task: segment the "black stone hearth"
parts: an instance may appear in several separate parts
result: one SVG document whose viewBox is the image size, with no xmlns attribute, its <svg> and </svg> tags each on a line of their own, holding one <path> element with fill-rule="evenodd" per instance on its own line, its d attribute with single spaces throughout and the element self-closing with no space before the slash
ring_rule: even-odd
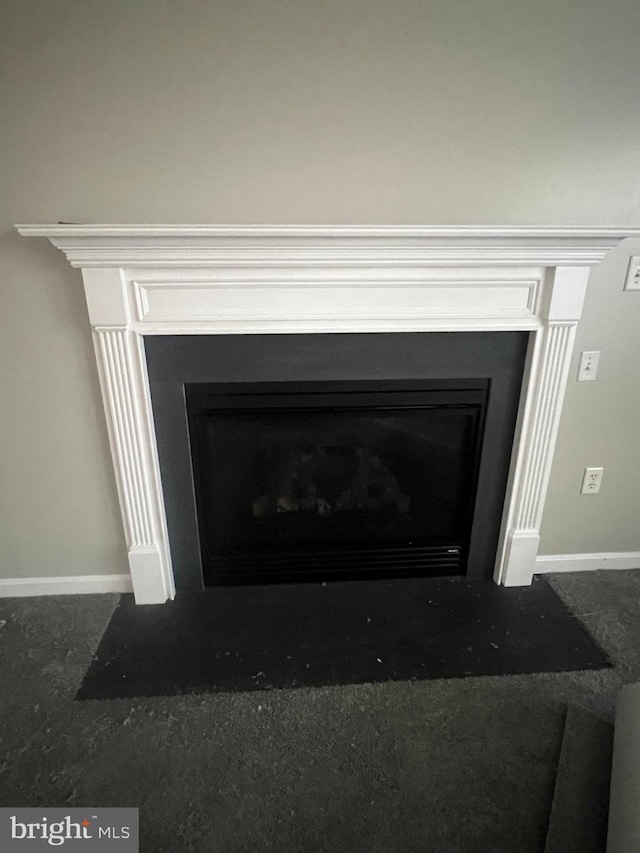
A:
<svg viewBox="0 0 640 853">
<path fill-rule="evenodd" d="M 77 699 L 104 699 L 206 692 L 234 692 L 376 682 L 599 669 L 612 665 L 607 657 L 544 580 L 537 578 L 530 587 L 504 588 L 491 583 L 454 578 L 415 578 L 344 583 L 228 587 L 180 596 L 167 604 L 142 608 L 135 605 L 132 596 L 122 596 L 78 692 Z"/>
<path fill-rule="evenodd" d="M 493 573 L 528 337 L 527 333 L 461 333 L 182 336 L 146 337 L 145 345 L 175 579 L 179 592 L 213 585 L 441 575 L 490 578 Z"/>
</svg>

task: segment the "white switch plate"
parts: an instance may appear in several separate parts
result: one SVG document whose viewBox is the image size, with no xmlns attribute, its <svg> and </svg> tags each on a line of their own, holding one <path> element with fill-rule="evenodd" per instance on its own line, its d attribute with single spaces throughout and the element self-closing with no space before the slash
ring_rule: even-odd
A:
<svg viewBox="0 0 640 853">
<path fill-rule="evenodd" d="M 603 467 L 595 467 L 593 468 L 585 468 L 581 490 L 581 494 L 596 494 L 599 492 L 603 474 Z"/>
<path fill-rule="evenodd" d="M 624 289 L 627 290 L 636 290 L 640 291 L 640 256 L 632 256 L 630 259 L 625 282 Z"/>
<path fill-rule="evenodd" d="M 578 374 L 578 381 L 595 381 L 597 376 L 597 372 L 600 354 L 600 351 L 583 351 L 581 355 Z"/>
</svg>

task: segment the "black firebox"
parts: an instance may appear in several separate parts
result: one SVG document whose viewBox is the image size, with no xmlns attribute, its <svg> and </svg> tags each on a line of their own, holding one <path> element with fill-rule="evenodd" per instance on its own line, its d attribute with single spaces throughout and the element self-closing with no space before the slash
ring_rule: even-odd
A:
<svg viewBox="0 0 640 853">
<path fill-rule="evenodd" d="M 189 384 L 185 387 L 204 585 L 461 574 L 465 573 L 487 395 L 490 382 L 472 379 L 390 383 L 369 381 L 287 383 Z"/>
</svg>

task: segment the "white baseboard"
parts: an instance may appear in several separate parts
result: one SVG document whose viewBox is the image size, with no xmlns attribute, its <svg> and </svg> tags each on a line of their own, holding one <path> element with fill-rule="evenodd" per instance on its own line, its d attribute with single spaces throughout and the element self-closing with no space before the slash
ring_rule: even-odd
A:
<svg viewBox="0 0 640 853">
<path fill-rule="evenodd" d="M 613 552 L 555 555 L 545 555 L 536 557 L 534 573 L 569 572 L 604 570 L 624 570 L 640 568 L 640 551 L 636 552 Z"/>
<path fill-rule="evenodd" d="M 0 598 L 7 597 L 24 597 L 33 596 L 132 592 L 131 576 L 127 574 L 113 574 L 107 575 L 73 576 L 50 577 L 14 578 L 0 578 Z"/>
</svg>

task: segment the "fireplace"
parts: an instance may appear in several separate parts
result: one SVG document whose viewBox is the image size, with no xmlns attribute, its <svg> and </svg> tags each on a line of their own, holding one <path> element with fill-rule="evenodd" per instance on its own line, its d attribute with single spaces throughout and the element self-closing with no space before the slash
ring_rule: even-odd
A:
<svg viewBox="0 0 640 853">
<path fill-rule="evenodd" d="M 337 335 L 341 337 L 398 336 L 513 332 L 529 336 L 515 429 L 500 446 L 499 458 L 509 457 L 502 487 L 486 488 L 486 460 L 497 433 L 491 428 L 496 382 L 491 379 L 467 562 L 467 577 L 492 571 L 495 582 L 511 586 L 530 583 L 536 564 L 544 504 L 577 325 L 581 315 L 589 270 L 626 237 L 637 237 L 638 229 L 506 227 L 139 225 L 52 225 L 17 225 L 23 235 L 44 236 L 65 253 L 71 265 L 82 269 L 127 548 L 130 576 L 123 576 L 123 589 L 130 583 L 138 603 L 161 603 L 174 596 L 184 577 L 194 578 L 194 537 L 188 525 L 174 525 L 184 508 L 193 511 L 193 483 L 181 473 L 191 466 L 160 463 L 163 427 L 153 423 L 157 397 L 152 406 L 148 344 L 156 338 L 183 336 L 199 339 Z M 168 418 L 186 421 L 183 386 L 191 382 L 266 382 L 446 378 L 421 371 L 358 375 L 296 376 L 249 376 L 203 375 L 182 378 L 182 415 L 177 408 Z M 485 524 L 482 517 L 493 513 L 498 499 L 497 523 Z M 190 451 L 178 441 L 176 455 Z M 458 376 L 479 378 L 472 370 Z"/>
<path fill-rule="evenodd" d="M 523 332 L 177 336 L 153 336 L 146 341 L 145 350 L 172 557 L 177 589 L 193 590 L 216 585 L 449 575 L 490 578 L 494 567 L 529 335 Z"/>
<path fill-rule="evenodd" d="M 382 577 L 465 574 L 489 382 L 449 380 L 419 383 L 349 382 L 324 383 L 188 384 L 185 389 L 204 585 L 341 580 Z"/>
</svg>

